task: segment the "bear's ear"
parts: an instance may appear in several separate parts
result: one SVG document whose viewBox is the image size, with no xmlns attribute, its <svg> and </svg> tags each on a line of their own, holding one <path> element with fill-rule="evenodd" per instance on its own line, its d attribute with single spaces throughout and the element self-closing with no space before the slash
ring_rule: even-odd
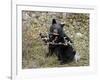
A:
<svg viewBox="0 0 100 80">
<path fill-rule="evenodd" d="M 56 24 L 56 19 L 52 19 L 52 24 Z"/>
<path fill-rule="evenodd" d="M 61 27 L 64 27 L 65 25 L 66 24 L 61 24 Z"/>
</svg>

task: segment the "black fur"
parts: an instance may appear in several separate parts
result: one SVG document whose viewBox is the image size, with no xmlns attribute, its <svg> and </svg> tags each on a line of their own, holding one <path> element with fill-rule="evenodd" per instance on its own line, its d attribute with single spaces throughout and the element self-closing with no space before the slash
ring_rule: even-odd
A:
<svg viewBox="0 0 100 80">
<path fill-rule="evenodd" d="M 58 22 L 54 19 L 52 21 L 52 25 L 51 25 L 49 34 L 49 38 L 47 42 L 44 40 L 46 43 L 56 43 L 56 46 L 55 44 L 49 44 L 48 48 L 49 50 L 48 54 L 47 55 L 47 56 L 51 56 L 52 55 L 55 53 L 57 55 L 58 59 L 59 61 L 60 59 L 61 64 L 63 64 L 67 62 L 69 62 L 73 60 L 76 53 L 76 52 L 70 44 L 64 45 L 66 42 L 66 41 L 72 43 L 73 43 L 71 39 L 64 33 L 63 28 L 65 24 L 56 23 Z M 61 45 L 57 45 L 57 44 L 61 43 L 63 43 Z M 41 37 L 43 37 L 42 35 Z"/>
</svg>

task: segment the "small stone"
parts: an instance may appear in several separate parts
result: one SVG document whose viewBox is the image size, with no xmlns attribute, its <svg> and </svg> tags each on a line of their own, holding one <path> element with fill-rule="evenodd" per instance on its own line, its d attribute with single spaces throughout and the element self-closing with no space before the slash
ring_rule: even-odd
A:
<svg viewBox="0 0 100 80">
<path fill-rule="evenodd" d="M 76 33 L 77 37 L 82 37 L 82 33 Z"/>
</svg>

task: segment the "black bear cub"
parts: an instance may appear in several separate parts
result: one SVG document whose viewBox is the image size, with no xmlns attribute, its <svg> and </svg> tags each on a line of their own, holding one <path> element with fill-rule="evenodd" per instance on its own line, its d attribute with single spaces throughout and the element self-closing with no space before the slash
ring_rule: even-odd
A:
<svg viewBox="0 0 100 80">
<path fill-rule="evenodd" d="M 52 25 L 50 27 L 49 35 L 48 39 L 46 39 L 44 38 L 46 37 L 41 35 L 40 33 L 42 39 L 42 36 L 45 42 L 49 44 L 48 49 L 49 49 L 49 53 L 48 51 L 47 56 L 52 56 L 50 55 L 56 54 L 58 58 L 58 59 L 62 65 L 63 64 L 70 62 L 74 60 L 74 58 L 76 58 L 78 57 L 74 55 L 76 55 L 76 52 L 73 48 L 71 44 L 73 43 L 71 39 L 67 36 L 63 30 L 63 28 L 65 24 L 58 23 L 55 18 L 54 20 L 53 18 L 52 23 Z"/>
<path fill-rule="evenodd" d="M 76 53 L 76 52 L 70 44 L 68 44 L 68 42 L 72 43 L 71 39 L 67 36 L 63 30 L 63 28 L 65 24 L 58 23 L 54 18 L 52 21 L 52 25 L 50 26 L 49 39 L 50 43 L 51 42 L 56 44 L 49 44 L 49 55 L 52 55 L 54 53 L 58 56 L 58 60 L 62 61 L 61 62 L 61 64 L 72 61 L 73 60 Z"/>
</svg>

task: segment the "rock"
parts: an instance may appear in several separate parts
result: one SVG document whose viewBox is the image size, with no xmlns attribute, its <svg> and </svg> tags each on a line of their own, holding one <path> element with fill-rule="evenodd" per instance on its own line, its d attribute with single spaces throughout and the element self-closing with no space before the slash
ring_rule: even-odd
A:
<svg viewBox="0 0 100 80">
<path fill-rule="evenodd" d="M 83 36 L 82 33 L 78 32 L 79 33 L 76 33 L 77 38 L 78 37 L 82 37 Z"/>
</svg>

